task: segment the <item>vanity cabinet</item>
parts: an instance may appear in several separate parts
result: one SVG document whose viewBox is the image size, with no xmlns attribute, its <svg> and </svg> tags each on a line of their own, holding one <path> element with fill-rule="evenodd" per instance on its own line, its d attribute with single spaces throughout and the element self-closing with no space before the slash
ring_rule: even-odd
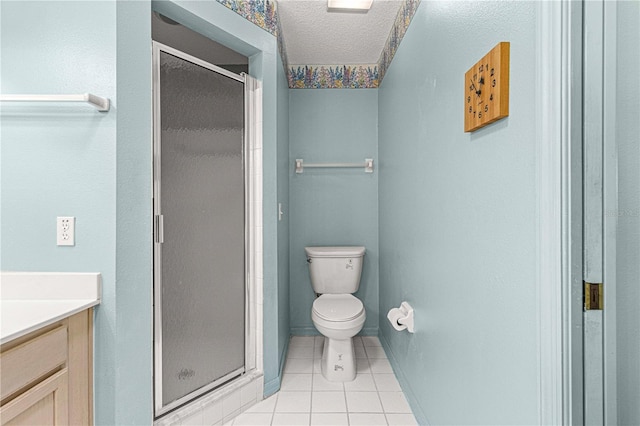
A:
<svg viewBox="0 0 640 426">
<path fill-rule="evenodd" d="M 0 347 L 0 395 L 0 421 L 2 425 L 88 425 L 92 423 L 92 381 L 93 309 L 87 309 L 6 343 Z"/>
</svg>

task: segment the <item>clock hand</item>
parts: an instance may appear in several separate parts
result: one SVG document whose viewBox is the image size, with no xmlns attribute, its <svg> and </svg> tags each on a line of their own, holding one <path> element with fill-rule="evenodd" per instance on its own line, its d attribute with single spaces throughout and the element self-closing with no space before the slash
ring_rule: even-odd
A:
<svg viewBox="0 0 640 426">
<path fill-rule="evenodd" d="M 482 86 L 484 83 L 484 77 L 482 76 L 480 76 L 480 78 L 478 82 L 478 88 L 476 92 L 478 96 L 480 96 L 482 91 Z"/>
<path fill-rule="evenodd" d="M 471 85 L 474 90 L 477 96 L 478 94 L 478 97 L 481 93 L 481 91 L 476 88 L 476 87 L 472 80 L 471 83 Z"/>
</svg>

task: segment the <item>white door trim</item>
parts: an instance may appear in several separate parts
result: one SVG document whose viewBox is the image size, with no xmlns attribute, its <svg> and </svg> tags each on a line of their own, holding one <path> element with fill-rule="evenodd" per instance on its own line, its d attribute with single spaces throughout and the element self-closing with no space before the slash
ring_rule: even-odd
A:
<svg viewBox="0 0 640 426">
<path fill-rule="evenodd" d="M 536 81 L 536 129 L 537 241 L 536 266 L 539 363 L 539 423 L 545 425 L 582 424 L 582 303 L 581 176 L 581 82 L 581 4 L 567 0 L 559 2 L 539 2 L 536 47 L 537 76 Z"/>
<path fill-rule="evenodd" d="M 560 112 L 561 104 L 561 4 L 554 2 L 542 2 L 538 4 L 539 15 L 536 42 L 537 81 L 536 100 L 536 138 L 537 250 L 536 257 L 537 283 L 539 370 L 539 424 L 551 425 L 562 424 L 562 387 L 561 328 L 561 250 L 562 246 L 561 211 L 561 152 L 562 140 Z"/>
</svg>

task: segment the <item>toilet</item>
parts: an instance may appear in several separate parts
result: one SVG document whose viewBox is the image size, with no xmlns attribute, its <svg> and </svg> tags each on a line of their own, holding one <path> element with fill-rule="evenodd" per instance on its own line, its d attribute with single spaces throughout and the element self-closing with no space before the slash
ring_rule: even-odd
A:
<svg viewBox="0 0 640 426">
<path fill-rule="evenodd" d="M 362 302 L 352 294 L 358 290 L 361 276 L 365 247 L 359 246 L 337 246 L 333 247 L 305 247 L 312 287 L 318 296 L 314 301 L 311 314 L 313 323 L 319 332 L 325 337 L 321 363 L 321 373 L 327 380 L 335 382 L 345 382 L 354 380 L 356 376 L 355 354 L 352 339 L 363 327 L 366 317 L 365 309 Z"/>
</svg>

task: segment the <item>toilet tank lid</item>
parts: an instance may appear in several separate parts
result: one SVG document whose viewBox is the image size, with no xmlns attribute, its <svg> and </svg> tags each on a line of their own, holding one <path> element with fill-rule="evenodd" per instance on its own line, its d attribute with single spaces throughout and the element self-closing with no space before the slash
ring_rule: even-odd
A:
<svg viewBox="0 0 640 426">
<path fill-rule="evenodd" d="M 360 257 L 364 256 L 365 252 L 365 247 L 361 246 L 323 246 L 321 247 L 305 247 L 305 250 L 308 257 Z"/>
</svg>

